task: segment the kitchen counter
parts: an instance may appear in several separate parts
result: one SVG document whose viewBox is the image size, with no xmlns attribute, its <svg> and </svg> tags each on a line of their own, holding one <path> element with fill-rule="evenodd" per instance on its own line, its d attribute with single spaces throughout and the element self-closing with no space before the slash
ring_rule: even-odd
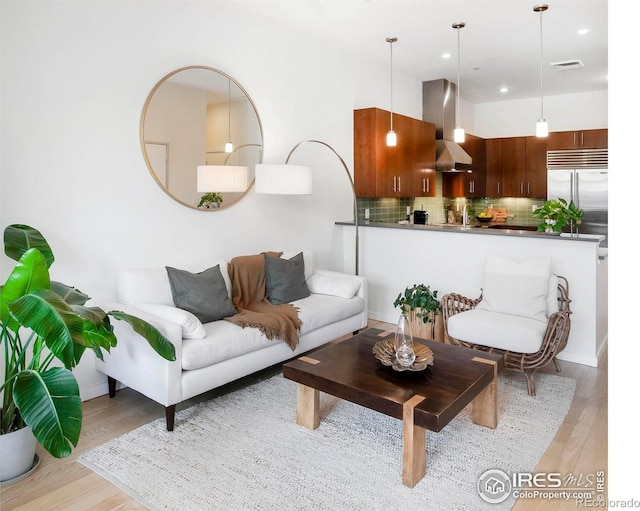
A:
<svg viewBox="0 0 640 511">
<path fill-rule="evenodd" d="M 548 233 L 535 231 L 536 226 L 513 225 L 505 223 L 490 223 L 486 224 L 474 223 L 465 228 L 460 224 L 429 224 L 427 225 L 403 223 L 369 222 L 371 223 L 359 224 L 359 227 L 397 229 L 417 231 L 442 232 L 451 232 L 478 235 L 514 236 L 535 238 L 539 239 L 541 238 L 590 242 L 600 242 L 606 238 L 600 235 L 559 233 Z M 354 221 L 349 222 L 336 222 L 336 225 L 346 225 L 354 226 Z"/>
<path fill-rule="evenodd" d="M 396 324 L 400 311 L 392 305 L 395 299 L 406 287 L 417 284 L 429 285 L 441 297 L 450 292 L 456 292 L 472 298 L 480 297 L 487 254 L 495 254 L 517 261 L 523 261 L 550 257 L 552 272 L 568 278 L 572 313 L 572 328 L 566 349 L 559 355 L 560 359 L 596 367 L 608 339 L 608 256 L 599 243 L 605 236 L 593 235 L 552 234 L 521 229 L 478 227 L 463 229 L 461 225 L 423 225 L 373 222 L 359 227 L 359 273 L 368 279 L 368 313 L 370 318 Z M 342 245 L 342 268 L 354 268 L 354 252 L 355 231 L 353 222 L 336 222 L 336 241 Z"/>
</svg>

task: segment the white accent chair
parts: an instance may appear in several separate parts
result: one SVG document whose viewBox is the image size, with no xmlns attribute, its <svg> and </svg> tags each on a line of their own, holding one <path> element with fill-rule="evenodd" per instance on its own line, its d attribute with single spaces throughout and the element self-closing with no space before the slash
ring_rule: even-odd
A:
<svg viewBox="0 0 640 511">
<path fill-rule="evenodd" d="M 532 396 L 536 395 L 535 372 L 553 362 L 557 370 L 561 370 L 556 356 L 566 347 L 571 327 L 569 289 L 567 279 L 550 273 L 550 260 L 525 261 L 520 263 L 496 256 L 488 256 L 480 298 L 472 299 L 456 293 L 449 293 L 441 298 L 443 312 L 446 342 L 478 350 L 502 354 L 504 358 L 505 368 L 522 372 L 526 378 L 528 394 Z"/>
</svg>

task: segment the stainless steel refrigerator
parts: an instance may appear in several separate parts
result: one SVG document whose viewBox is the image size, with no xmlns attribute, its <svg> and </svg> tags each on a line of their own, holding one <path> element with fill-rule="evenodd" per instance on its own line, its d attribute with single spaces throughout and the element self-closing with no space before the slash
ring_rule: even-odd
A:
<svg viewBox="0 0 640 511">
<path fill-rule="evenodd" d="M 608 247 L 608 153 L 606 149 L 580 150 L 548 151 L 547 156 L 548 182 L 547 199 L 563 198 L 568 201 L 573 200 L 576 206 L 584 210 L 584 216 L 580 225 L 573 228 L 573 232 L 584 234 L 598 234 L 607 237 L 601 242 L 600 247 Z"/>
</svg>

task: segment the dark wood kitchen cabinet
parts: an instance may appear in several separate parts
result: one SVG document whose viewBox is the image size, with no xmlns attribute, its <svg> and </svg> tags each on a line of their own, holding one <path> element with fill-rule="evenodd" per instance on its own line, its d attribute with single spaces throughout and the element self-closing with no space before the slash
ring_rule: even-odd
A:
<svg viewBox="0 0 640 511">
<path fill-rule="evenodd" d="M 608 129 L 595 129 L 593 130 L 583 130 L 554 132 L 550 132 L 547 139 L 547 150 L 591 149 L 604 149 L 608 148 Z"/>
<path fill-rule="evenodd" d="M 491 197 L 515 197 L 520 196 L 521 183 L 525 178 L 526 169 L 525 165 L 526 145 L 525 137 L 492 138 L 486 140 L 486 196 Z"/>
<path fill-rule="evenodd" d="M 502 161 L 503 167 L 502 171 L 503 189 L 502 195 L 508 197 L 518 197 L 525 196 L 524 184 L 526 181 L 526 137 L 511 137 L 502 139 Z"/>
<path fill-rule="evenodd" d="M 357 197 L 419 197 L 436 196 L 435 177 L 435 125 L 430 123 L 397 114 L 393 114 L 394 130 L 397 135 L 397 146 L 389 148 L 386 144 L 386 135 L 390 128 L 390 112 L 376 108 L 354 110 L 354 181 Z"/>
<path fill-rule="evenodd" d="M 472 157 L 472 162 L 477 168 L 471 172 L 457 173 L 443 173 L 442 178 L 443 196 L 448 197 L 458 197 L 477 198 L 485 196 L 486 182 L 486 174 L 485 170 L 486 158 L 486 143 L 485 139 L 469 134 L 465 134 L 465 142 L 459 145 Z"/>
<path fill-rule="evenodd" d="M 547 140 L 535 137 L 506 137 L 504 138 L 486 139 L 486 197 L 513 197 L 546 198 L 546 162 Z"/>
<path fill-rule="evenodd" d="M 533 136 L 528 136 L 526 139 L 526 168 L 525 181 L 523 185 L 524 196 L 531 198 L 547 199 L 547 139 Z"/>
<path fill-rule="evenodd" d="M 503 197 L 504 188 L 503 179 L 503 165 L 502 154 L 503 146 L 501 138 L 486 139 L 486 165 L 485 169 L 486 175 L 485 183 L 486 189 L 486 196 L 494 198 Z"/>
</svg>

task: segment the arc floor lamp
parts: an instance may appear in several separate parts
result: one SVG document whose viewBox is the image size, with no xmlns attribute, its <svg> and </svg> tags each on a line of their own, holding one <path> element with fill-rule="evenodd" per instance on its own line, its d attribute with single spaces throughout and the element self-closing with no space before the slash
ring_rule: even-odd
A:
<svg viewBox="0 0 640 511">
<path fill-rule="evenodd" d="M 355 274 L 359 276 L 359 226 L 357 210 L 357 201 L 354 181 L 344 160 L 331 145 L 319 140 L 309 139 L 297 143 L 289 152 L 284 164 L 257 164 L 255 171 L 255 193 L 268 194 L 295 195 L 310 195 L 312 191 L 312 167 L 304 165 L 290 165 L 289 161 L 294 152 L 301 146 L 308 143 L 319 144 L 326 147 L 337 156 L 348 177 L 353 195 L 353 211 L 355 230 Z"/>
</svg>

